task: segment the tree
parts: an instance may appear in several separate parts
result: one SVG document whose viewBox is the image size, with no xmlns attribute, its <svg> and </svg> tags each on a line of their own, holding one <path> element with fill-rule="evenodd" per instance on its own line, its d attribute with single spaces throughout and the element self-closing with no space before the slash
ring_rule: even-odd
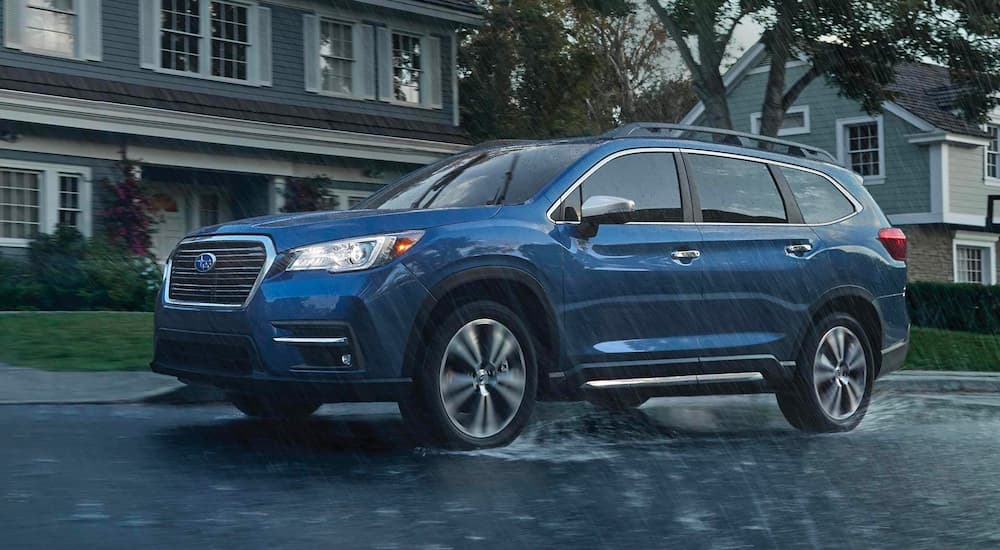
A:
<svg viewBox="0 0 1000 550">
<path fill-rule="evenodd" d="M 996 101 L 991 94 L 997 90 L 998 56 L 1000 49 L 995 40 L 999 15 L 995 0 L 884 0 L 878 3 L 859 0 L 678 0 L 665 4 L 660 0 L 647 0 L 677 47 L 692 76 L 695 92 L 704 105 L 707 124 L 722 128 L 733 128 L 721 69 L 736 26 L 750 17 L 766 28 L 761 40 L 771 58 L 762 109 L 761 134 L 776 136 L 788 108 L 814 79 L 824 75 L 846 96 L 860 101 L 869 112 L 879 112 L 884 101 L 890 98 L 895 68 L 899 63 L 927 58 L 950 65 L 956 78 L 965 84 L 969 119 L 981 119 Z M 800 55 L 808 57 L 812 67 L 793 82 L 787 83 L 786 62 Z"/>
</svg>

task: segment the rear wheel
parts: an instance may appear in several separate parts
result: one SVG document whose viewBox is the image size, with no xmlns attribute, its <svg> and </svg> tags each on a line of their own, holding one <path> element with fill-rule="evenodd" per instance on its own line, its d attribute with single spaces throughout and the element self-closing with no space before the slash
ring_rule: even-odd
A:
<svg viewBox="0 0 1000 550">
<path fill-rule="evenodd" d="M 527 423 L 534 406 L 537 386 L 537 371 L 534 341 L 524 324 L 512 310 L 500 304 L 482 301 L 468 304 L 451 313 L 431 336 L 424 363 L 415 374 L 415 392 L 400 404 L 400 409 L 409 426 L 425 440 L 448 447 L 467 448 L 495 447 L 508 444 L 518 436 Z"/>
<path fill-rule="evenodd" d="M 314 401 L 306 401 L 284 398 L 267 397 L 245 394 L 234 393 L 227 395 L 235 407 L 248 416 L 257 418 L 278 419 L 301 419 L 311 416 L 322 404 Z"/>
<path fill-rule="evenodd" d="M 875 362 L 869 340 L 862 326 L 851 315 L 836 313 L 826 317 L 812 330 L 798 361 L 797 373 L 790 388 L 777 393 L 778 405 L 788 421 L 801 430 L 813 432 L 838 432 L 853 430 L 865 416 L 870 400 L 874 377 Z"/>
</svg>

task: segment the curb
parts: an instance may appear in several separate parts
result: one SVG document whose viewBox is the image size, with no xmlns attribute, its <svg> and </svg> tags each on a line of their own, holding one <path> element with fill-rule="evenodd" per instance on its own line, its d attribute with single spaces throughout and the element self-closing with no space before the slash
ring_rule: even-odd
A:
<svg viewBox="0 0 1000 550">
<path fill-rule="evenodd" d="M 878 380 L 876 389 L 913 393 L 1000 393 L 1000 374 L 971 372 L 913 371 L 898 371 Z"/>
<path fill-rule="evenodd" d="M 179 405 L 188 405 L 228 401 L 223 391 L 215 387 L 196 385 L 181 384 L 177 386 L 150 392 L 133 400 L 133 403 Z"/>
</svg>

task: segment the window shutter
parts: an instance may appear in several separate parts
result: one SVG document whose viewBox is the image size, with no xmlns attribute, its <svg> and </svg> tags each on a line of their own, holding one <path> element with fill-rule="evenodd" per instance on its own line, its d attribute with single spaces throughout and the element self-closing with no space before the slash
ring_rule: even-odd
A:
<svg viewBox="0 0 1000 550">
<path fill-rule="evenodd" d="M 304 57 L 303 57 L 305 88 L 308 92 L 318 93 L 321 87 L 320 76 L 320 41 L 319 16 L 308 14 L 303 14 L 303 21 Z"/>
<path fill-rule="evenodd" d="M 353 87 L 352 94 L 357 97 L 367 99 L 374 99 L 375 78 L 375 66 L 374 27 L 366 24 L 354 24 L 352 31 L 352 46 L 354 50 L 354 60 L 352 76 Z"/>
<path fill-rule="evenodd" d="M 392 64 L 392 43 L 390 31 L 384 27 L 377 27 L 377 51 L 378 83 L 378 98 L 383 101 L 390 101 L 393 96 L 392 92 L 393 88 L 392 81 L 393 77 Z"/>
<path fill-rule="evenodd" d="M 6 47 L 19 49 L 22 47 L 21 42 L 21 35 L 23 27 L 23 9 L 22 11 L 23 0 L 4 0 L 4 37 Z"/>
<path fill-rule="evenodd" d="M 258 66 L 257 83 L 263 86 L 272 86 L 272 42 L 271 19 L 271 12 L 270 8 L 262 7 L 257 7 L 258 18 L 257 41 L 255 45 L 257 50 L 257 60 Z"/>
<path fill-rule="evenodd" d="M 421 62 L 425 64 L 421 73 L 421 105 L 438 109 L 442 106 L 441 87 L 441 78 L 442 77 L 440 38 L 425 35 L 421 40 Z"/>
<path fill-rule="evenodd" d="M 102 23 L 101 0 L 81 0 L 80 5 L 79 31 L 80 39 L 80 57 L 87 60 L 100 61 L 102 57 Z"/>
<path fill-rule="evenodd" d="M 140 61 L 141 67 L 149 69 L 156 69 L 159 65 L 158 54 L 159 30 L 158 15 L 160 11 L 160 0 L 141 0 L 140 7 L 140 22 L 139 29 L 140 51 Z"/>
</svg>

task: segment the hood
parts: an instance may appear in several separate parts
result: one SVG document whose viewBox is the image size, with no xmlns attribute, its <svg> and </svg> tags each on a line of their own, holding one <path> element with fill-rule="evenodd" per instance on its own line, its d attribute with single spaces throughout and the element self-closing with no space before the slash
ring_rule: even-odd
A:
<svg viewBox="0 0 1000 550">
<path fill-rule="evenodd" d="M 230 235 L 235 234 L 265 235 L 271 237 L 278 251 L 311 244 L 345 238 L 422 229 L 491 218 L 499 211 L 500 206 L 482 206 L 484 207 L 420 210 L 349 210 L 283 214 L 239 220 L 204 228 L 188 236 Z"/>
</svg>

